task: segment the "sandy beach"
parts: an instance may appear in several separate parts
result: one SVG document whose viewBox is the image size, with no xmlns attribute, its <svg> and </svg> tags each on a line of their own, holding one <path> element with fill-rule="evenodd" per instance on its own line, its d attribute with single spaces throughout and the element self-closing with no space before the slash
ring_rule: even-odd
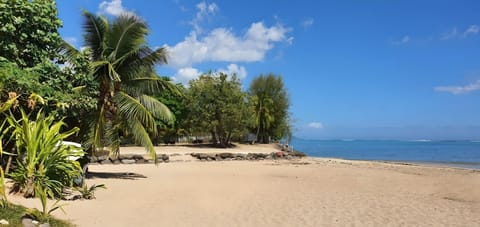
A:
<svg viewBox="0 0 480 227">
<path fill-rule="evenodd" d="M 55 213 L 57 217 L 71 221 L 79 226 L 480 226 L 480 171 L 449 168 L 376 162 L 313 158 L 305 158 L 296 160 L 236 161 L 203 162 L 195 160 L 187 154 L 194 152 L 225 152 L 217 149 L 171 146 L 158 148 L 158 152 L 171 155 L 171 162 L 157 165 L 147 164 L 91 165 L 87 184 L 105 184 L 109 189 L 96 191 L 96 200 L 64 201 L 66 214 L 59 211 Z M 271 152 L 278 150 L 272 146 L 257 146 L 241 145 L 234 149 L 227 149 L 228 152 Z M 27 200 L 17 196 L 9 196 L 11 201 L 31 207 L 40 205 L 37 200 Z M 122 148 L 122 153 L 143 153 L 142 148 Z"/>
</svg>

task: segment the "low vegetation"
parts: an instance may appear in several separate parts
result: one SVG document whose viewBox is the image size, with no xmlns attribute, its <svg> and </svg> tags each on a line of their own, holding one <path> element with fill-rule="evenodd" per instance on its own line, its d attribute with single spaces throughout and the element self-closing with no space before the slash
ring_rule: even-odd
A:
<svg viewBox="0 0 480 227">
<path fill-rule="evenodd" d="M 82 198 L 88 200 L 95 199 L 95 193 L 98 189 L 103 188 L 101 189 L 106 189 L 106 186 L 103 184 L 89 186 L 86 184 L 85 184 L 81 187 L 75 187 L 74 190 L 80 193 Z"/>
<path fill-rule="evenodd" d="M 22 220 L 26 213 L 28 208 L 26 208 L 22 206 L 12 204 L 8 204 L 7 206 L 0 207 L 0 220 L 4 219 L 5 220 L 9 222 L 9 227 L 23 227 Z M 73 224 L 66 221 L 61 220 L 51 217 L 48 218 L 48 223 L 49 223 L 51 227 L 69 227 L 74 226 Z"/>
</svg>

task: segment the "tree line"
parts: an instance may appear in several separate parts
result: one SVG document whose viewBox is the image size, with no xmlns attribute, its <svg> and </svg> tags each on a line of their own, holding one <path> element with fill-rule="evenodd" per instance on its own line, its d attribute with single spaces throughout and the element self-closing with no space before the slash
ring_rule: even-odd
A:
<svg viewBox="0 0 480 227">
<path fill-rule="evenodd" d="M 154 147 L 158 142 L 174 143 L 180 138 L 191 138 L 197 136 L 207 136 L 212 143 L 221 147 L 228 147 L 232 141 L 246 141 L 249 134 L 252 142 L 266 143 L 290 136 L 291 130 L 289 115 L 289 98 L 281 76 L 272 74 L 260 75 L 253 80 L 247 90 L 243 92 L 240 80 L 235 75 L 213 72 L 208 72 L 189 82 L 188 86 L 173 83 L 168 77 L 160 77 L 155 70 L 155 66 L 168 63 L 166 48 L 151 49 L 146 41 L 150 30 L 145 21 L 132 14 L 127 14 L 111 19 L 88 12 L 83 12 L 83 26 L 84 48 L 77 49 L 62 39 L 57 30 L 62 26 L 54 0 L 0 0 L 0 92 L 0 204 L 5 199 L 3 176 L 5 172 L 14 182 L 14 188 L 27 196 L 58 197 L 64 188 L 72 186 L 72 182 L 82 171 L 80 164 L 70 159 L 70 148 L 61 144 L 61 140 L 78 141 L 89 155 L 94 155 L 98 151 L 109 151 L 112 156 L 118 155 L 121 144 L 127 142 L 143 146 L 157 161 Z"/>
<path fill-rule="evenodd" d="M 20 108 L 35 113 L 41 110 L 47 115 L 52 115 L 66 123 L 65 130 L 77 127 L 80 131 L 69 139 L 80 142 L 93 150 L 108 148 L 114 153 L 118 152 L 120 144 L 126 140 L 145 147 L 153 156 L 153 142 L 173 142 L 180 137 L 190 137 L 200 135 L 209 135 L 212 143 L 225 147 L 233 141 L 244 141 L 248 134 L 254 135 L 253 142 L 266 143 L 290 135 L 289 115 L 288 110 L 289 104 L 288 95 L 281 77 L 272 74 L 261 75 L 254 79 L 247 91 L 242 91 L 240 80 L 233 75 L 209 72 L 189 82 L 188 86 L 172 83 L 168 77 L 159 77 L 153 68 L 157 65 L 168 63 L 166 48 L 151 49 L 146 41 L 149 31 L 146 22 L 131 14 L 122 15 L 110 20 L 106 17 L 83 11 L 84 48 L 80 51 L 62 39 L 57 31 L 62 25 L 54 0 L 13 1 L 1 0 L 0 5 L 0 20 L 3 25 L 0 31 L 0 100 L 6 101 L 15 95 L 16 103 L 11 110 L 15 116 L 20 116 Z"/>
</svg>

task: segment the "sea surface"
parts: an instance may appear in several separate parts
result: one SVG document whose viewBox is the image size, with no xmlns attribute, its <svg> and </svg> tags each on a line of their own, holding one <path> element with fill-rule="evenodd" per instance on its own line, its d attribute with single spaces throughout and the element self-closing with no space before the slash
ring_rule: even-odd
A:
<svg viewBox="0 0 480 227">
<path fill-rule="evenodd" d="M 355 160 L 372 160 L 419 163 L 474 169 L 480 169 L 480 141 L 441 141 L 419 140 L 406 141 L 386 140 L 307 140 L 295 138 L 290 143 L 293 149 L 304 152 L 309 156 L 318 157 L 337 158 Z"/>
</svg>

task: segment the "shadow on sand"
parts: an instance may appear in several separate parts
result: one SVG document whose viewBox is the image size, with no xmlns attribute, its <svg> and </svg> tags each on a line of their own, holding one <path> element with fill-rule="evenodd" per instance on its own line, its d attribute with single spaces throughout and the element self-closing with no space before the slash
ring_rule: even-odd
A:
<svg viewBox="0 0 480 227">
<path fill-rule="evenodd" d="M 106 179 L 112 178 L 114 179 L 118 179 L 135 180 L 141 178 L 148 178 L 145 176 L 140 174 L 128 172 L 88 172 L 87 176 L 85 177 L 88 179 L 93 179 L 97 178 Z"/>
<path fill-rule="evenodd" d="M 205 143 L 201 143 L 199 144 L 183 144 L 175 145 L 175 146 L 191 148 L 217 148 L 221 149 L 228 148 L 234 148 L 238 146 L 234 144 L 230 144 L 226 147 L 223 147 L 218 144 Z"/>
</svg>

